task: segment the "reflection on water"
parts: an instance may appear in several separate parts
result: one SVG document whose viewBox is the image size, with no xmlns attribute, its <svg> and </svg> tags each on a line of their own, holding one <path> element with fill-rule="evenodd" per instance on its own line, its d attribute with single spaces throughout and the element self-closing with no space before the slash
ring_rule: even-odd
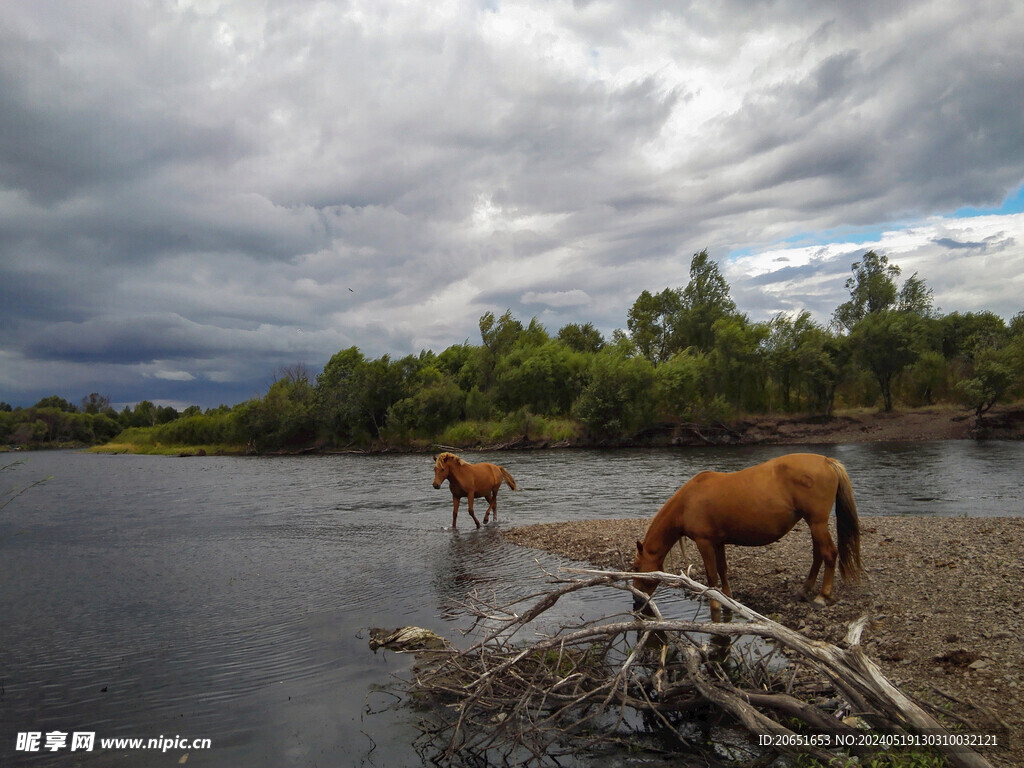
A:
<svg viewBox="0 0 1024 768">
<path fill-rule="evenodd" d="M 217 458 L 189 459 L 49 453 L 23 455 L 24 463 L 4 472 L 5 489 L 53 475 L 0 512 L 0 765 L 45 764 L 13 750 L 17 731 L 94 731 L 99 736 L 212 738 L 212 754 L 191 753 L 189 764 L 272 766 L 420 765 L 409 746 L 416 732 L 403 713 L 366 714 L 381 703 L 370 691 L 407 667 L 406 657 L 368 652 L 366 628 L 419 624 L 459 642 L 468 620 L 449 611 L 474 592 L 503 600 L 540 591 L 561 562 L 550 555 L 503 545 L 497 531 L 512 525 L 590 518 L 650 517 L 677 487 L 703 468 L 734 470 L 793 450 L 792 446 L 702 450 L 505 453 L 498 460 L 513 472 L 522 491 L 502 490 L 500 524 L 449 531 L 451 494 L 433 490 L 429 456 L 343 456 L 264 459 Z M 1024 444 L 951 442 L 836 446 L 824 450 L 847 464 L 862 514 L 1019 515 L 1019 476 Z M 47 765 L 167 765 L 159 753 L 100 751 L 46 755 Z M 630 597 L 609 589 L 598 597 L 567 598 L 556 618 L 629 610 Z M 467 453 L 472 462 L 495 457 Z"/>
</svg>

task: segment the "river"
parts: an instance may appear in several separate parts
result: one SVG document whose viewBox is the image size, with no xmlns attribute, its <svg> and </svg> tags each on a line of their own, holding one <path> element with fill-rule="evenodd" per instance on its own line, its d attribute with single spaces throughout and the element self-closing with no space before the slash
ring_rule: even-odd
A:
<svg viewBox="0 0 1024 768">
<path fill-rule="evenodd" d="M 458 532 L 444 529 L 450 521 L 451 493 L 432 489 L 432 460 L 424 455 L 369 456 L 355 455 L 268 458 L 103 456 L 68 451 L 2 455 L 0 479 L 0 541 L 0 765 L 167 766 L 186 757 L 187 766 L 385 766 L 418 766 L 413 713 L 392 707 L 393 697 L 378 689 L 408 669 L 408 657 L 368 650 L 368 628 L 420 624 L 459 643 L 466 619 L 447 611 L 480 586 L 510 595 L 540 587 L 542 565 L 557 569 L 559 559 L 503 544 L 497 533 L 508 526 L 575 519 L 649 517 L 676 488 L 701 469 L 733 470 L 794 450 L 827 452 L 847 465 L 862 517 L 875 514 L 981 516 L 1018 515 L 1024 442 L 953 442 L 655 450 L 465 453 L 468 461 L 492 460 L 510 469 L 522 491 L 499 493 L 499 523 L 477 531 L 462 504 Z M 167 739 L 170 749 L 101 748 L 101 738 Z M 18 734 L 41 733 L 38 753 L 19 749 Z M 569 604 L 565 612 L 619 610 L 621 605 Z M 95 734 L 93 749 L 71 749 L 74 733 Z M 68 733 L 66 745 L 47 751 L 46 733 Z M 10 490 L 50 478 L 11 500 Z M 209 750 L 184 742 L 209 738 Z"/>
</svg>

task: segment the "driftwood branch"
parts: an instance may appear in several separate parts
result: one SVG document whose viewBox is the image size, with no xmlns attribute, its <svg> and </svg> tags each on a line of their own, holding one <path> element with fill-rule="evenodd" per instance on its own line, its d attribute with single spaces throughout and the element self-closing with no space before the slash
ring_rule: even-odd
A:
<svg viewBox="0 0 1024 768">
<path fill-rule="evenodd" d="M 565 595 L 584 590 L 611 587 L 634 593 L 632 572 L 571 569 L 549 590 L 502 606 L 475 599 L 466 607 L 475 617 L 480 638 L 463 651 L 450 650 L 417 667 L 406 693 L 432 702 L 435 716 L 424 723 L 421 747 L 431 760 L 465 764 L 556 765 L 561 755 L 619 747 L 693 751 L 708 742 L 708 732 L 724 723 L 737 724 L 750 735 L 751 753 L 807 753 L 827 763 L 843 752 L 863 755 L 879 749 L 865 735 L 870 731 L 910 742 L 914 735 L 941 735 L 947 732 L 939 722 L 888 681 L 859 645 L 869 621 L 865 617 L 852 624 L 842 647 L 810 639 L 685 576 L 658 572 L 643 575 L 716 601 L 742 620 L 712 622 L 664 618 L 652 602 L 652 619 L 626 613 L 555 630 L 525 642 L 520 637 Z M 991 768 L 980 754 L 940 738 L 932 740 L 950 764 L 959 768 Z"/>
</svg>

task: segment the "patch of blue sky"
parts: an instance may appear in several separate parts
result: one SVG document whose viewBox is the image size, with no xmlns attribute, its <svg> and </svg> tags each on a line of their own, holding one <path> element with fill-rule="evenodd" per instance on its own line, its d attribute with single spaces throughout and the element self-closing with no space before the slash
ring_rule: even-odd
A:
<svg viewBox="0 0 1024 768">
<path fill-rule="evenodd" d="M 902 224 L 888 224 L 884 226 L 875 225 L 862 227 L 846 226 L 820 231 L 804 231 L 768 244 L 731 250 L 727 258 L 734 259 L 752 256 L 769 251 L 813 247 L 841 243 L 867 243 L 880 241 L 884 233 L 904 225 Z"/>
<path fill-rule="evenodd" d="M 845 243 L 861 245 L 881 242 L 885 234 L 909 228 L 920 221 L 904 220 L 879 225 L 863 226 L 844 226 L 818 231 L 803 231 L 782 239 L 766 244 L 731 250 L 726 258 L 730 260 L 753 256 L 770 251 L 814 247 Z M 989 207 L 977 207 L 965 206 L 943 216 L 950 219 L 994 215 L 1008 215 L 1024 212 L 1024 183 L 1009 194 L 999 206 Z"/>
<path fill-rule="evenodd" d="M 1006 197 L 1002 204 L 996 207 L 981 208 L 968 206 L 956 210 L 952 215 L 958 217 L 968 217 L 984 215 L 1014 214 L 1024 212 L 1024 183 L 1013 192 Z"/>
</svg>

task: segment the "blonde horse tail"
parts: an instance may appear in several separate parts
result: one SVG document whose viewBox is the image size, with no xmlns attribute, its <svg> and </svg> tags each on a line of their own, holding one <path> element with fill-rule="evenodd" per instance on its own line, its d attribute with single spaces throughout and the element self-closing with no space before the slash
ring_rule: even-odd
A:
<svg viewBox="0 0 1024 768">
<path fill-rule="evenodd" d="M 861 561 L 859 521 L 851 483 L 846 469 L 839 461 L 830 458 L 826 459 L 838 476 L 838 485 L 835 503 L 836 511 L 840 573 L 844 580 L 856 580 L 863 569 Z"/>
<path fill-rule="evenodd" d="M 502 476 L 509 488 L 514 491 L 518 491 L 518 487 L 514 479 L 510 473 L 503 467 L 499 466 Z"/>
</svg>

